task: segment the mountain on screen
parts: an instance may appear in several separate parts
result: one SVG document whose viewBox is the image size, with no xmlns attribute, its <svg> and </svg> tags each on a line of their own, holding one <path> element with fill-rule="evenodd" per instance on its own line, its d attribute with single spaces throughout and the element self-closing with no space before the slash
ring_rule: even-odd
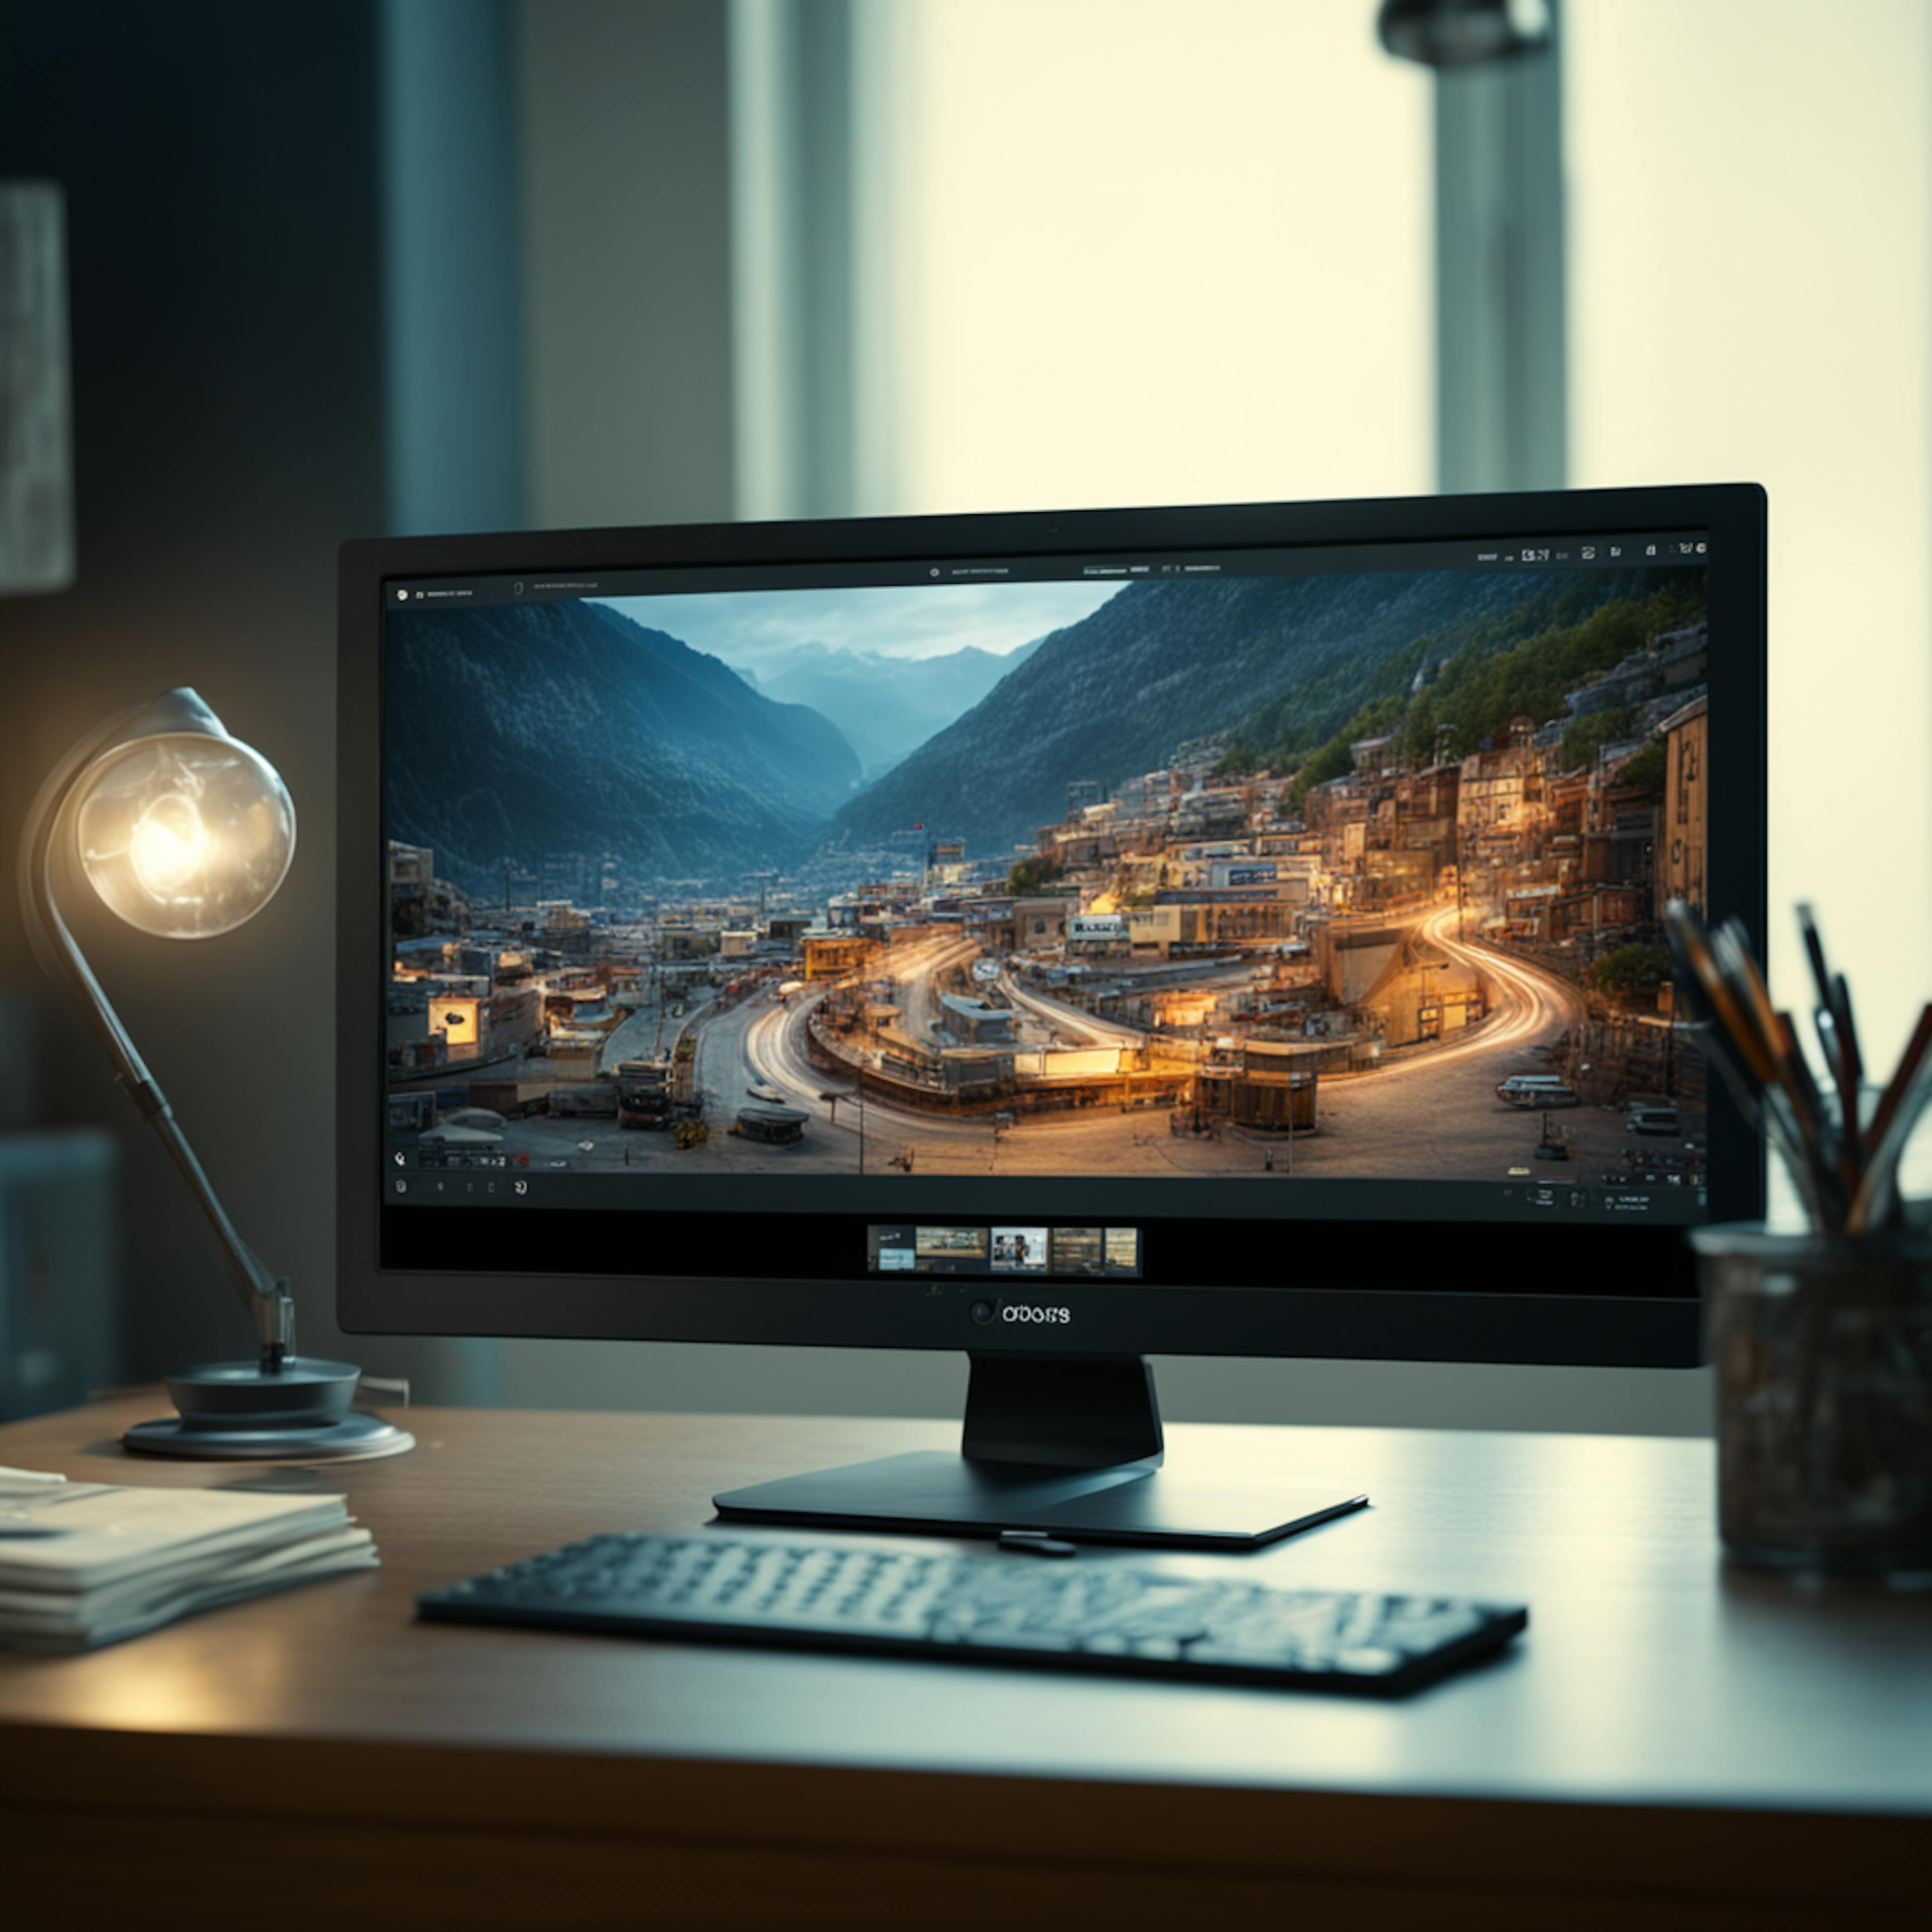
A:
<svg viewBox="0 0 1932 1932">
<path fill-rule="evenodd" d="M 971 646 L 944 655 L 914 659 L 864 652 L 837 650 L 819 643 L 794 646 L 778 661 L 760 667 L 757 687 L 772 698 L 810 706 L 836 722 L 859 757 L 868 778 L 878 776 L 984 698 L 994 686 L 1040 648 L 1038 640 L 1004 656 Z"/>
<path fill-rule="evenodd" d="M 982 855 L 1007 851 L 1064 814 L 1069 781 L 1092 780 L 1106 786 L 1167 766 L 1187 742 L 1233 732 L 1258 711 L 1293 714 L 1310 749 L 1370 699 L 1406 687 L 1423 659 L 1448 652 L 1490 620 L 1508 617 L 1512 637 L 1585 611 L 1620 587 L 1616 574 L 1537 580 L 1502 571 L 1388 572 L 1132 584 L 1089 616 L 1049 637 L 980 702 L 839 809 L 825 836 L 827 848 L 861 850 L 914 824 L 962 836 Z"/>
<path fill-rule="evenodd" d="M 500 882 L 504 862 L 534 867 L 550 853 L 614 854 L 634 877 L 730 879 L 740 871 L 789 864 L 861 779 L 860 761 L 836 727 L 814 709 L 764 695 L 720 662 L 595 602 L 560 602 L 389 614 L 385 672 L 385 750 L 389 836 L 435 849 L 438 874 L 479 891 Z"/>
</svg>

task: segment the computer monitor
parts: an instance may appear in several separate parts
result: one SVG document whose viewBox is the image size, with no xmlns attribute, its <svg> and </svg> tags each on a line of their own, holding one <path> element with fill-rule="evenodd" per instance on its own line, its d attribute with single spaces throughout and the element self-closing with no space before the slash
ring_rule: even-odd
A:
<svg viewBox="0 0 1932 1932">
<path fill-rule="evenodd" d="M 1700 1309 L 1686 1228 L 1762 1211 L 1761 1150 L 1675 1013 L 1661 913 L 1671 898 L 1763 930 L 1765 497 L 1742 485 L 1492 496 L 526 533 L 350 543 L 340 569 L 340 1320 L 347 1330 L 958 1349 L 974 1358 L 962 1451 L 800 1476 L 718 1499 L 727 1514 L 943 1528 L 1042 1526 L 1129 1540 L 1254 1543 L 1349 1504 L 1350 1495 L 1202 1495 L 1162 1452 L 1145 1355 L 1162 1352 L 1688 1366 L 1700 1359 Z"/>
</svg>

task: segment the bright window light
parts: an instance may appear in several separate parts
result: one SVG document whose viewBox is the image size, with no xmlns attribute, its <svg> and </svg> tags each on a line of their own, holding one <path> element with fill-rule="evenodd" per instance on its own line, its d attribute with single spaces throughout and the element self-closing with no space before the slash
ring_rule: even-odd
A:
<svg viewBox="0 0 1932 1932">
<path fill-rule="evenodd" d="M 1228 0 L 1185 6 L 1162 0 L 897 0 L 867 10 L 862 175 L 868 204 L 861 248 L 863 302 L 886 306 L 890 339 L 866 362 L 874 458 L 862 464 L 862 508 L 908 512 L 1328 496 L 1425 492 L 1433 483 L 1432 257 L 1429 77 L 1378 50 L 1368 0 Z"/>
<path fill-rule="evenodd" d="M 1932 949 L 1932 878 L 1920 857 L 1932 814 L 1932 7 L 1908 0 L 1564 0 L 1564 108 L 1570 194 L 1571 481 L 1586 486 L 1688 481 L 1761 481 L 1770 492 L 1770 928 L 1774 989 L 1796 1000 L 1804 980 L 1790 908 L 1810 896 L 1856 983 L 1869 1064 L 1888 1066 L 1927 994 L 1924 963 Z"/>
</svg>

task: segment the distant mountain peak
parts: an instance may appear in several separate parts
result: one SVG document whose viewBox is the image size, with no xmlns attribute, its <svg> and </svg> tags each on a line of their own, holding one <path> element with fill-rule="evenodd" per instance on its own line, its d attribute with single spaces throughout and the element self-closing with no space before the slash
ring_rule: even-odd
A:
<svg viewBox="0 0 1932 1932">
<path fill-rule="evenodd" d="M 856 850 L 885 843 L 898 826 L 920 821 L 946 825 L 980 855 L 1005 854 L 1064 814 L 1069 782 L 1097 781 L 1107 788 L 1167 765 L 1182 744 L 1230 734 L 1258 707 L 1274 700 L 1292 707 L 1324 736 L 1381 690 L 1391 663 L 1423 639 L 1457 622 L 1522 604 L 1526 580 L 1505 572 L 1419 572 L 1139 582 L 1129 586 L 1088 616 L 1041 640 L 978 703 L 844 806 L 825 832 L 826 848 Z"/>
<path fill-rule="evenodd" d="M 440 875 L 472 885 L 499 878 L 503 862 L 538 866 L 549 854 L 577 852 L 615 856 L 635 879 L 662 876 L 734 878 L 741 870 L 790 863 L 861 779 L 860 761 L 836 725 L 812 707 L 762 694 L 725 663 L 599 604 L 560 602 L 392 614 L 386 640 L 386 774 L 390 836 L 435 848 Z"/>
<path fill-rule="evenodd" d="M 1037 648 L 1036 642 L 1005 656 L 971 646 L 917 659 L 875 652 L 840 651 L 814 643 L 799 647 L 779 662 L 768 659 L 761 688 L 770 697 L 809 704 L 834 721 L 861 752 L 868 770 L 896 764 L 971 708 Z"/>
</svg>

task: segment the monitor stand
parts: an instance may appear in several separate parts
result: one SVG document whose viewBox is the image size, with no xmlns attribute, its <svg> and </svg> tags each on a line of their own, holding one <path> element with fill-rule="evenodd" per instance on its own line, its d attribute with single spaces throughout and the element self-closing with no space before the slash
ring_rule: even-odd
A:
<svg viewBox="0 0 1932 1932">
<path fill-rule="evenodd" d="M 739 1489 L 713 1498 L 722 1519 L 875 1531 L 995 1535 L 1007 1529 L 1040 1530 L 1072 1540 L 1226 1550 L 1253 1549 L 1364 1506 L 1367 1496 L 1337 1487 L 1312 1491 L 1276 1481 L 1269 1472 L 1190 1475 L 1162 1468 L 1163 1438 L 1150 1367 L 1142 1357 L 973 1353 L 962 1452 L 912 1452 Z"/>
</svg>

